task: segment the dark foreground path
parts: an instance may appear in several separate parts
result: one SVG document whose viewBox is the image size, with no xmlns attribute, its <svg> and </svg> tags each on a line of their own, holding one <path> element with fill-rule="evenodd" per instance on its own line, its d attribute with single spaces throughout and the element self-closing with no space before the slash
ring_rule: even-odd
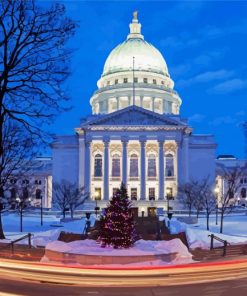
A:
<svg viewBox="0 0 247 296">
<path fill-rule="evenodd" d="M 12 280 L 0 279 L 0 296 L 14 295 L 33 296 L 50 296 L 48 295 L 57 296 L 55 295 L 68 296 L 72 295 L 85 296 L 91 295 L 100 296 L 110 296 L 114 295 L 119 296 L 133 296 L 137 295 L 144 296 L 193 296 L 230 296 L 235 295 L 242 296 L 247 295 L 247 278 L 230 281 L 225 281 L 221 282 L 189 285 L 170 287 L 172 286 L 164 287 L 130 288 L 90 288 L 56 285 L 56 284 L 21 282 Z"/>
</svg>

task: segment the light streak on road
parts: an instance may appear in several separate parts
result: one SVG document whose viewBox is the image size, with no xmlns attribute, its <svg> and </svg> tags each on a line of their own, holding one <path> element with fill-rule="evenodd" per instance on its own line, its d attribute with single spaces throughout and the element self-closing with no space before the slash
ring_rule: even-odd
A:
<svg viewBox="0 0 247 296">
<path fill-rule="evenodd" d="M 115 286 L 124 286 L 128 287 L 166 285 L 180 285 L 228 280 L 233 280 L 247 278 L 247 260 L 241 260 L 207 263 L 200 263 L 174 266 L 140 267 L 130 267 L 122 269 L 118 268 L 94 267 L 85 267 L 57 265 L 29 262 L 17 261 L 1 259 L 0 266 L 0 279 L 11 278 L 21 281 L 31 281 L 53 283 L 67 285 L 74 285 L 87 287 L 94 286 L 100 287 Z"/>
</svg>

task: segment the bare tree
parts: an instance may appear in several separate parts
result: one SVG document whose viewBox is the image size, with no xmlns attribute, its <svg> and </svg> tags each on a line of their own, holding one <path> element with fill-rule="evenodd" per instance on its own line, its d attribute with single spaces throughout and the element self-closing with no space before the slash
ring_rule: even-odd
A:
<svg viewBox="0 0 247 296">
<path fill-rule="evenodd" d="M 212 213 L 216 208 L 216 199 L 212 186 L 209 182 L 209 178 L 206 178 L 200 182 L 200 196 L 201 204 L 202 208 L 206 211 L 207 230 L 209 230 L 209 220 L 210 216 Z"/>
<path fill-rule="evenodd" d="M 48 8 L 38 7 L 34 0 L 1 0 L 0 5 L 0 189 L 3 189 L 12 173 L 23 166 L 23 161 L 28 161 L 25 154 L 30 146 L 40 146 L 45 140 L 44 125 L 51 123 L 55 115 L 67 109 L 64 103 L 69 99 L 63 89 L 63 83 L 70 73 L 68 67 L 72 50 L 65 49 L 65 44 L 75 31 L 75 23 L 65 15 L 65 7 L 61 4 L 55 4 Z M 4 236 L 1 224 L 0 225 L 0 238 Z M 19 148 L 23 153 L 14 154 Z M 25 137 L 21 137 L 21 133 L 26 133 Z M 13 141 L 13 136 L 17 141 Z"/>
<path fill-rule="evenodd" d="M 235 203 L 234 205 L 236 195 L 238 192 L 241 185 L 240 179 L 246 174 L 246 168 L 242 168 L 238 167 L 228 168 L 224 167 L 222 170 L 222 174 L 221 176 L 223 180 L 223 190 L 219 193 L 217 198 L 219 206 L 220 218 L 220 233 L 223 233 L 223 229 L 224 217 L 228 214 L 233 210 Z"/>
<path fill-rule="evenodd" d="M 65 217 L 66 212 L 69 208 L 71 216 L 72 220 L 74 218 L 73 217 L 75 209 L 84 204 L 84 203 L 88 197 L 88 193 L 86 192 L 84 187 L 82 188 L 78 188 L 77 184 L 64 180 L 63 179 L 60 183 L 56 182 L 54 182 L 53 187 L 53 204 L 55 208 L 57 208 L 62 211 L 63 217 L 64 219 Z"/>
<path fill-rule="evenodd" d="M 6 197 L 6 192 L 10 190 L 13 186 L 9 182 L 16 174 L 20 174 L 28 171 L 30 167 L 29 163 L 33 156 L 35 152 L 32 142 L 27 131 L 23 129 L 19 123 L 11 120 L 7 115 L 3 124 L 4 126 L 3 137 L 2 141 L 3 149 L 2 157 L 0 159 L 0 192 L 2 192 L 2 198 Z M 2 223 L 0 223 L 0 238 L 4 239 L 4 234 L 3 230 Z M 9 208 L 9 204 L 5 203 L 5 210 Z"/>
<path fill-rule="evenodd" d="M 192 208 L 193 210 L 195 200 L 197 195 L 196 194 L 195 185 L 194 183 L 196 182 L 189 182 L 184 184 L 183 184 L 178 187 L 178 193 L 179 191 L 178 199 L 184 206 L 186 208 L 189 210 L 189 216 L 191 216 Z"/>
</svg>

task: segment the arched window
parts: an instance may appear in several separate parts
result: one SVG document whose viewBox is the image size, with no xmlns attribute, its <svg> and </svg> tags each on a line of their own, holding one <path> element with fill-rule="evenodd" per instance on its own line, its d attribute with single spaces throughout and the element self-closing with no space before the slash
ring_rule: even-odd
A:
<svg viewBox="0 0 247 296">
<path fill-rule="evenodd" d="M 120 177 L 120 156 L 118 154 L 114 154 L 112 158 L 112 177 Z"/>
<path fill-rule="evenodd" d="M 97 177 L 102 177 L 102 156 L 101 154 L 97 154 L 95 155 L 94 168 L 94 176 Z"/>
<path fill-rule="evenodd" d="M 241 196 L 242 198 L 246 198 L 247 196 L 247 192 L 246 188 L 242 188 L 241 191 Z"/>
<path fill-rule="evenodd" d="M 155 178 L 156 176 L 156 156 L 154 154 L 150 154 L 148 157 L 148 177 Z"/>
<path fill-rule="evenodd" d="M 130 177 L 138 177 L 138 156 L 136 154 L 132 154 L 130 158 Z"/>
<path fill-rule="evenodd" d="M 174 158 L 172 154 L 167 154 L 165 158 L 166 160 L 166 176 L 169 177 L 173 177 L 174 175 Z"/>
</svg>

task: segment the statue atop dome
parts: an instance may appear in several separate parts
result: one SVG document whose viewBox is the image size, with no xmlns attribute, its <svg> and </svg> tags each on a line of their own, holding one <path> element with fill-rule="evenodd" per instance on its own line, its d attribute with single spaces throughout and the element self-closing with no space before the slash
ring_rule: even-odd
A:
<svg viewBox="0 0 247 296">
<path fill-rule="evenodd" d="M 133 14 L 133 20 L 134 20 L 138 21 L 137 17 L 138 13 L 138 11 L 134 11 Z"/>
</svg>

